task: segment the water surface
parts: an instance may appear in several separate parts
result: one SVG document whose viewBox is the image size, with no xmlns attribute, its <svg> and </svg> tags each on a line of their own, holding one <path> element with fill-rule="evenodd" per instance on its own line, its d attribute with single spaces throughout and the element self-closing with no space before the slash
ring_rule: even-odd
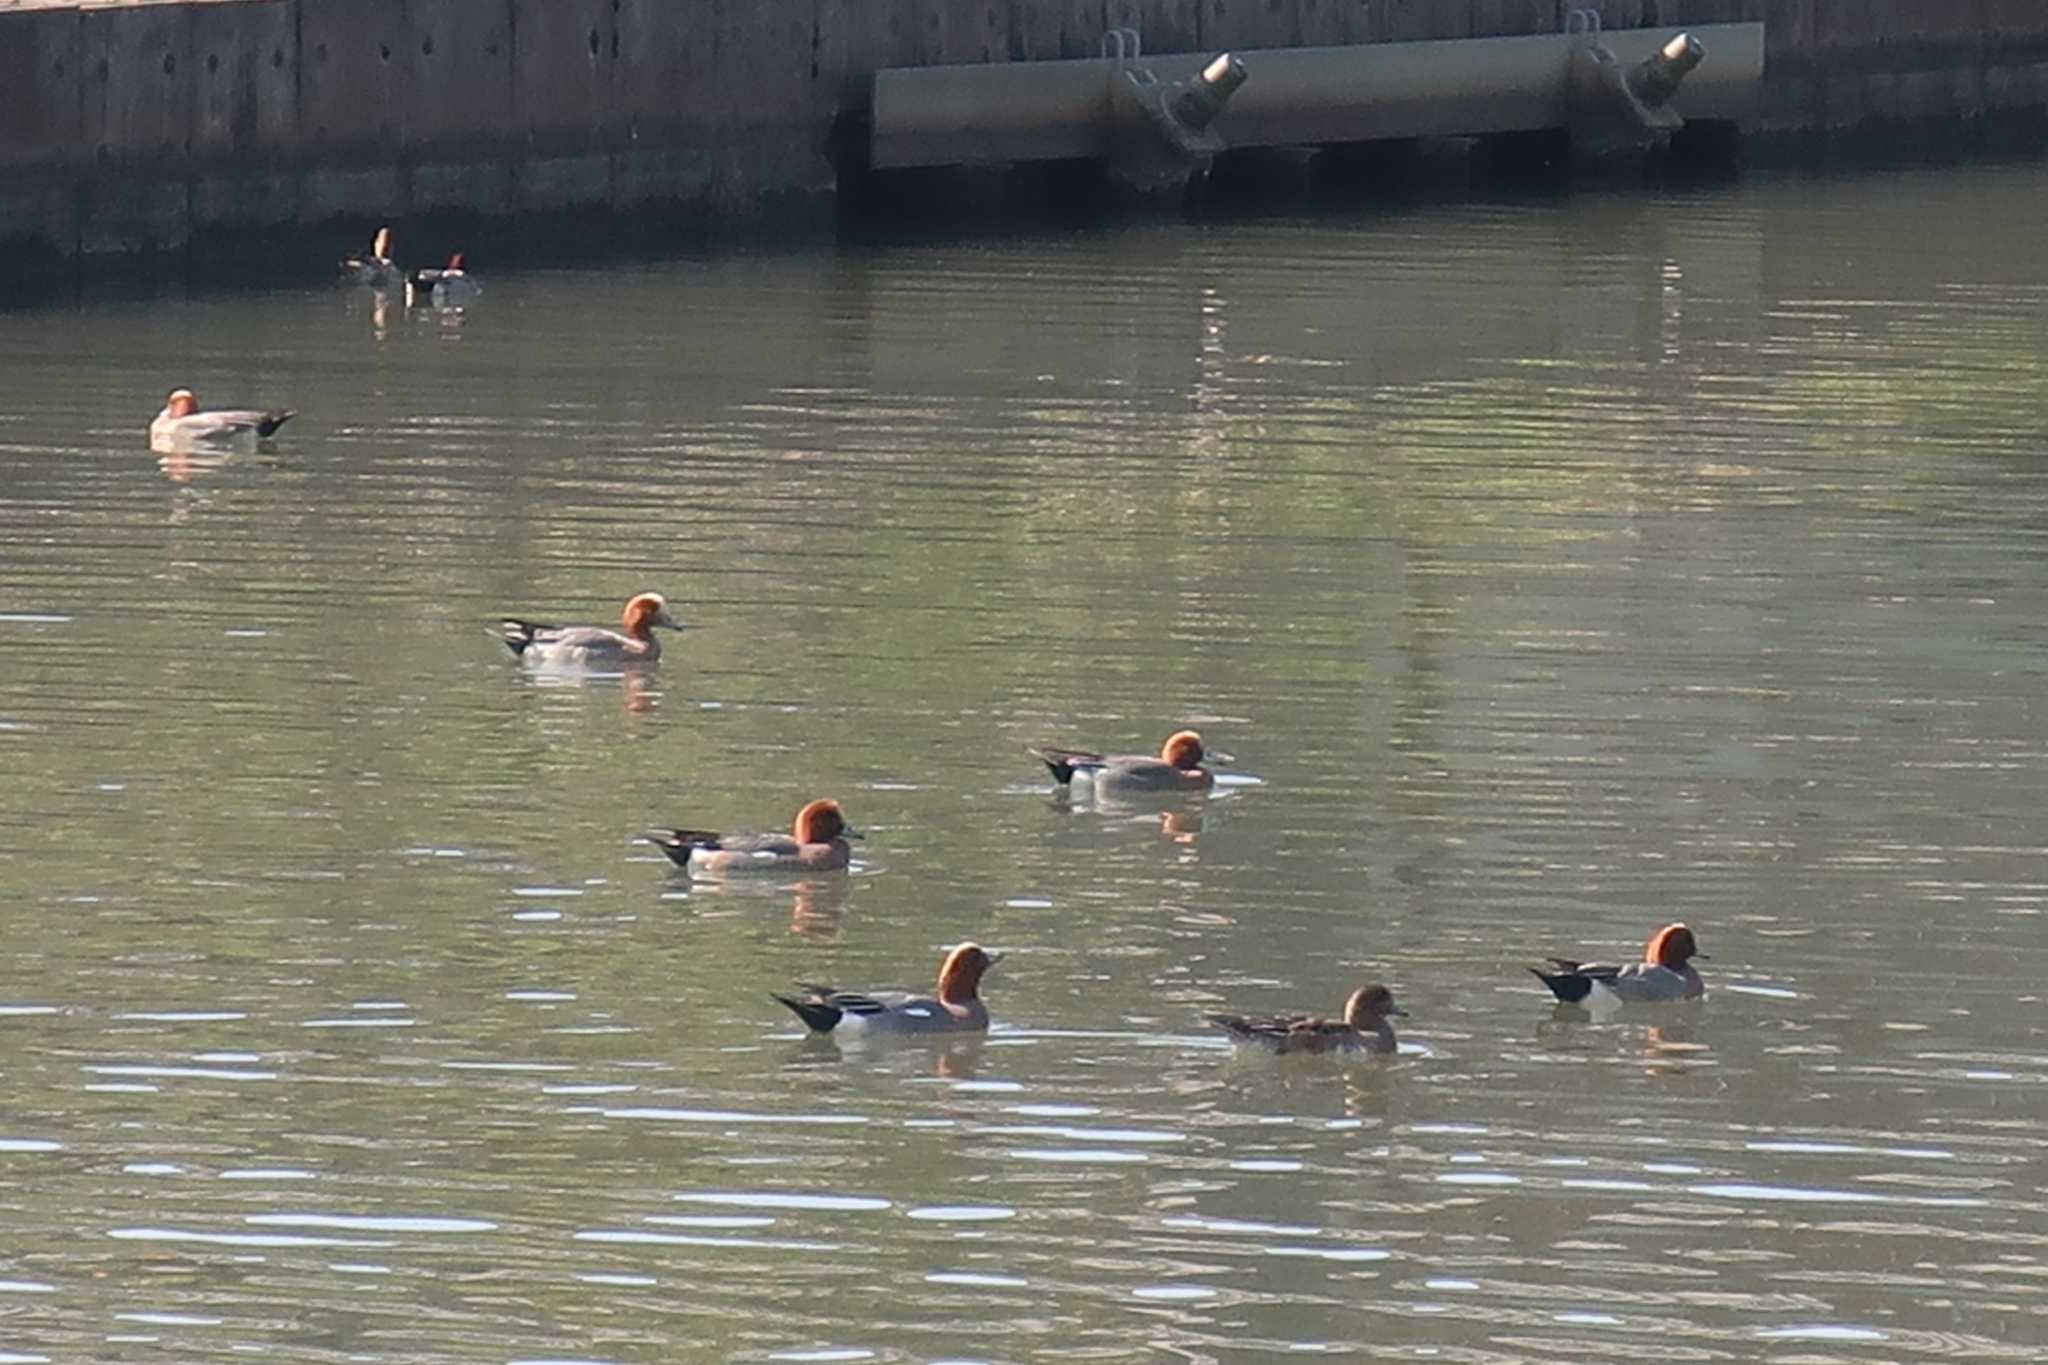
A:
<svg viewBox="0 0 2048 1365">
<path fill-rule="evenodd" d="M 2048 1040 L 2042 621 L 2048 620 L 2047 297 L 2037 240 L 2048 169 L 2021 165 L 1192 226 L 497 275 L 463 318 L 412 316 L 337 290 L 104 292 L 0 318 L 0 873 L 10 952 L 0 987 L 0 1360 L 1141 1360 L 2037 1360 L 2048 1337 Z M 794 979 L 915 987 L 967 936 L 1010 952 L 988 985 L 999 1028 L 985 1042 L 884 1052 L 810 1044 L 766 993 Z M 868 837 L 851 878 L 747 889 L 692 885 L 635 835 L 647 825 L 776 826 L 810 796 L 838 795 Z M 1232 1059 L 1201 1026 L 1206 1010 L 1334 1009 L 1365 979 L 1389 981 L 1410 1012 L 1401 1059 L 1369 1068 L 1259 1066 Z M 1027 742 L 1147 749 L 1185 723 L 1237 758 L 1218 798 L 1177 812 L 1090 809 L 1056 799 Z M 1703 1007 L 1603 1020 L 1557 1014 L 1524 968 L 1545 953 L 1624 954 L 1681 915 L 1713 956 Z M 628 679 L 524 674 L 488 634 L 499 613 L 598 620 L 651 587 L 693 625 L 658 672 Z M 274 449 L 210 464 L 158 461 L 141 428 L 174 384 L 214 401 L 300 408 Z"/>
</svg>

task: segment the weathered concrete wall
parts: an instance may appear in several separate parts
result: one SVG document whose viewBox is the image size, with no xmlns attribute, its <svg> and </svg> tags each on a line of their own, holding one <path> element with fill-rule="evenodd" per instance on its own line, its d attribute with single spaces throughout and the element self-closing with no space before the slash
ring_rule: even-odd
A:
<svg viewBox="0 0 2048 1365">
<path fill-rule="evenodd" d="M 207 228 L 396 217 L 448 207 L 505 215 L 581 206 L 621 208 L 654 198 L 739 207 L 774 193 L 827 194 L 834 179 L 826 142 L 852 60 L 867 66 L 896 45 L 875 42 L 855 0 L 840 5 L 739 0 L 195 0 L 191 2 L 0 8 L 0 240 L 38 239 L 67 254 L 172 248 Z M 829 17 L 843 58 L 835 66 L 819 39 Z"/>
<path fill-rule="evenodd" d="M 61 254 L 172 248 L 211 228 L 393 218 L 444 207 L 507 215 L 585 206 L 621 209 L 654 199 L 740 209 L 780 195 L 829 196 L 833 120 L 858 106 L 875 67 L 1093 56 L 1107 27 L 1136 27 L 1150 52 L 1411 40 L 1556 30 L 1561 0 L 629 0 L 185 0 L 181 3 L 30 3 L 0 10 L 0 240 L 34 240 Z M 2036 0 L 1606 0 L 1596 5 L 1607 28 L 1750 20 L 1768 25 L 1764 133 L 1815 134 L 2048 112 L 2048 5 Z"/>
<path fill-rule="evenodd" d="M 1768 59 L 1763 127 L 1778 133 L 1844 134 L 2025 114 L 2035 125 L 2048 107 L 2048 6 L 2033 0 L 1769 0 L 1762 8 L 1767 27 Z"/>
</svg>

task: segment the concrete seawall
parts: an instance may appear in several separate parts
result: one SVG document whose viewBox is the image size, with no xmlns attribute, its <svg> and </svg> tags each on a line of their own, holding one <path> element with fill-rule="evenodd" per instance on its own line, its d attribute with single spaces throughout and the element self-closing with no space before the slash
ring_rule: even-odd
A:
<svg viewBox="0 0 2048 1365">
<path fill-rule="evenodd" d="M 799 212 L 831 200 L 835 124 L 857 112 L 877 67 L 1092 56 L 1107 27 L 1136 26 L 1150 52 L 1303 46 L 1557 31 L 1559 0 L 640 0 L 126 0 L 78 4 L 0 0 L 0 240 L 59 257 L 179 248 L 218 229 L 286 228 L 457 209 L 493 216 L 667 205 L 715 214 Z M 1957 127 L 2039 129 L 2048 121 L 2048 5 L 2020 0 L 1606 0 L 1596 6 L 1607 29 L 1760 20 L 1767 26 L 1763 112 L 1754 132 L 1768 140 Z"/>
</svg>

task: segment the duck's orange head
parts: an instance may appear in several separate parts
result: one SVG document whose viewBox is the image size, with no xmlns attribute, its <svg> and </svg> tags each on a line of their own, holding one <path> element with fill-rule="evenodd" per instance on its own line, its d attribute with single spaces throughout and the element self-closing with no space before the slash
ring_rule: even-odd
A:
<svg viewBox="0 0 2048 1365">
<path fill-rule="evenodd" d="M 173 418 L 187 417 L 197 411 L 197 398 L 191 390 L 181 388 L 171 392 L 167 398 L 166 413 Z"/>
<path fill-rule="evenodd" d="M 392 231 L 387 225 L 379 229 L 375 236 L 373 246 L 373 256 L 378 259 L 389 260 Z"/>
<path fill-rule="evenodd" d="M 1645 963 L 1660 965 L 1675 971 L 1683 970 L 1691 959 L 1698 957 L 1704 959 L 1708 956 L 1699 951 L 1693 932 L 1683 922 L 1674 922 L 1663 927 L 1652 936 L 1645 949 Z"/>
<path fill-rule="evenodd" d="M 836 800 L 822 799 L 809 802 L 796 815 L 793 827 L 794 836 L 800 844 L 825 843 L 837 838 L 860 838 L 860 834 L 847 825 L 842 807 Z"/>
<path fill-rule="evenodd" d="M 678 630 L 684 627 L 670 615 L 665 597 L 658 593 L 646 592 L 637 595 L 628 601 L 623 611 L 623 624 L 627 634 L 642 637 L 646 636 L 651 628 L 656 626 Z"/>
<path fill-rule="evenodd" d="M 1184 770 L 1193 770 L 1200 766 L 1206 755 L 1200 734 L 1192 730 L 1182 730 L 1170 735 L 1162 747 L 1161 754 L 1162 760 L 1174 767 Z"/>
<path fill-rule="evenodd" d="M 1404 1017 L 1406 1012 L 1397 1006 L 1389 988 L 1380 983 L 1370 983 L 1354 992 L 1347 1001 L 1344 1012 L 1345 1022 L 1354 1029 L 1369 1030 L 1376 1029 L 1383 1020 L 1390 1016 Z"/>
<path fill-rule="evenodd" d="M 987 970 L 1001 960 L 1002 954 L 988 951 L 973 942 L 964 942 L 950 951 L 940 970 L 938 984 L 938 997 L 945 1004 L 966 1004 L 976 999 L 979 983 Z"/>
</svg>

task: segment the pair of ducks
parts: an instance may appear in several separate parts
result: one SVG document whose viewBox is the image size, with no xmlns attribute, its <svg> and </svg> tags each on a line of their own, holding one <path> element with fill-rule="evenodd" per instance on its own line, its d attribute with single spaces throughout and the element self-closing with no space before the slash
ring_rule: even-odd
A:
<svg viewBox="0 0 2048 1365">
<path fill-rule="evenodd" d="M 560 627 L 507 617 L 500 622 L 500 638 L 517 658 L 540 665 L 575 667 L 616 667 L 657 662 L 663 651 L 654 629 L 683 630 L 684 624 L 674 618 L 663 595 L 652 591 L 637 594 L 625 604 L 620 631 L 596 626 Z M 1046 764 L 1058 784 L 1091 790 L 1098 795 L 1111 796 L 1207 791 L 1214 786 L 1215 777 L 1203 764 L 1211 758 L 1230 763 L 1231 755 L 1207 751 L 1198 732 L 1184 729 L 1168 737 L 1158 755 L 1104 755 L 1088 751 L 1041 747 L 1026 750 Z"/>
<path fill-rule="evenodd" d="M 954 947 L 942 962 L 935 994 L 849 992 L 799 982 L 800 996 L 772 994 L 817 1034 L 829 1034 L 840 1028 L 887 1035 L 986 1031 L 991 1018 L 977 991 L 984 974 L 1002 957 L 970 942 Z M 1385 984 L 1369 983 L 1351 993 L 1339 1018 L 1305 1015 L 1211 1015 L 1206 1018 L 1241 1047 L 1281 1055 L 1357 1054 L 1392 1055 L 1399 1049 L 1391 1019 L 1406 1016 Z M 1701 998 L 1705 987 L 1691 960 L 1701 957 L 1692 931 L 1682 923 L 1671 923 L 1651 937 L 1643 961 L 1622 966 L 1551 957 L 1552 972 L 1531 968 L 1563 1003 L 1605 998 L 1612 1003 L 1652 1003 Z"/>
<path fill-rule="evenodd" d="M 1649 940 L 1642 962 L 1620 965 L 1550 957 L 1551 972 L 1530 968 L 1563 1004 L 1592 1001 L 1604 1005 L 1669 1002 L 1704 997 L 1704 983 L 1691 962 L 1706 955 L 1698 951 L 1694 933 L 1680 921 L 1661 927 Z M 1210 1022 L 1230 1034 L 1234 1041 L 1280 1054 L 1350 1052 L 1390 1055 L 1399 1047 L 1389 1018 L 1403 1016 L 1386 986 L 1375 983 L 1359 988 L 1347 1000 L 1341 1020 L 1299 1015 L 1258 1017 L 1210 1016 Z"/>
<path fill-rule="evenodd" d="M 392 230 L 387 226 L 379 228 L 368 255 L 344 257 L 340 263 L 342 282 L 382 290 L 404 287 L 407 306 L 432 306 L 441 310 L 464 307 L 481 292 L 481 285 L 466 272 L 464 253 L 455 252 L 444 269 L 424 268 L 408 272 L 401 269 L 392 257 Z"/>
<path fill-rule="evenodd" d="M 685 828 L 651 830 L 646 837 L 679 866 L 698 874 L 717 876 L 759 873 L 793 875 L 844 870 L 851 864 L 851 841 L 863 837 L 847 823 L 841 804 L 828 798 L 810 801 L 797 812 L 789 833 L 725 833 Z M 1215 779 L 1201 763 L 1205 755 L 1199 734 L 1187 729 L 1170 736 L 1159 758 L 1146 755 L 1103 755 L 1081 750 L 1026 750 L 1046 762 L 1061 785 L 1085 787 L 1091 784 L 1097 792 L 1120 792 L 1206 789 Z M 530 624 L 506 622 L 531 631 Z"/>
</svg>

